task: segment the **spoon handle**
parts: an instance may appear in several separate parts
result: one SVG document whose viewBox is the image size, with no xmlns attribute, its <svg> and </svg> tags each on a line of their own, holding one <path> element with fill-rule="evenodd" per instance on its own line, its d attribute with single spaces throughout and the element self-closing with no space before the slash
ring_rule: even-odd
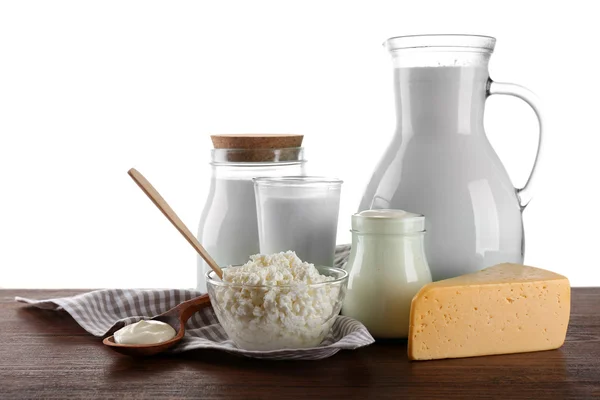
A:
<svg viewBox="0 0 600 400">
<path fill-rule="evenodd" d="M 184 325 L 188 319 L 197 312 L 211 305 L 208 293 L 182 303 L 176 307 L 173 311 L 177 314 L 181 313 L 180 319 Z"/>
<path fill-rule="evenodd" d="M 216 274 L 220 278 L 222 278 L 222 270 L 213 259 L 206 251 L 196 238 L 190 231 L 164 199 L 145 177 L 135 169 L 133 168 L 127 172 L 142 190 L 152 201 L 157 207 L 201 256 Z"/>
<path fill-rule="evenodd" d="M 203 295 L 199 296 L 181 303 L 160 315 L 161 316 L 172 317 L 176 317 L 181 320 L 184 324 L 192 315 L 204 308 L 210 306 L 210 299 L 208 293 Z"/>
</svg>

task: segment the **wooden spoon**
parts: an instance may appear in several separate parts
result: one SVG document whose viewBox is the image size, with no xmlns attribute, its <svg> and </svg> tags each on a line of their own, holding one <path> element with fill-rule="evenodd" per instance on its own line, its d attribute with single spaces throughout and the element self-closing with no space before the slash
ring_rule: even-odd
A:
<svg viewBox="0 0 600 400">
<path fill-rule="evenodd" d="M 128 171 L 128 173 L 138 185 L 166 217 L 201 256 L 216 274 L 222 280 L 222 270 L 190 231 L 164 199 L 145 177 L 135 169 L 133 168 Z"/>
<path fill-rule="evenodd" d="M 151 319 L 167 323 L 172 326 L 177 333 L 176 336 L 168 341 L 156 344 L 119 344 L 114 341 L 114 336 L 110 336 L 104 339 L 103 343 L 112 349 L 120 353 L 133 356 L 146 356 L 156 354 L 164 351 L 177 343 L 183 338 L 185 331 L 185 322 L 196 312 L 210 304 L 209 296 L 206 294 L 204 295 L 182 303 L 168 311 Z M 164 199 L 143 175 L 133 168 L 127 172 L 144 192 L 194 248 L 213 270 L 219 278 L 222 278 L 222 270 L 180 219 Z"/>
<path fill-rule="evenodd" d="M 193 314 L 210 305 L 208 293 L 182 303 L 164 313 L 152 318 L 154 320 L 164 322 L 172 326 L 177 333 L 175 337 L 165 342 L 154 344 L 120 344 L 116 343 L 113 336 L 109 336 L 103 340 L 103 344 L 122 354 L 132 356 L 150 356 L 164 351 L 178 343 L 184 337 L 185 331 L 185 323 Z"/>
</svg>

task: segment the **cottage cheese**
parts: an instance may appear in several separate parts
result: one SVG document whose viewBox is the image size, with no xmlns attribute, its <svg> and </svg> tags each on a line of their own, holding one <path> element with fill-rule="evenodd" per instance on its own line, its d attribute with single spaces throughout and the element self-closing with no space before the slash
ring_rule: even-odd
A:
<svg viewBox="0 0 600 400">
<path fill-rule="evenodd" d="M 313 264 L 301 261 L 293 251 L 269 255 L 255 255 L 243 266 L 226 268 L 223 272 L 223 281 L 231 285 L 213 286 L 217 301 L 214 305 L 221 323 L 229 336 L 239 347 L 250 350 L 265 350 L 312 347 L 318 345 L 328 333 L 341 307 L 339 299 L 341 285 L 313 285 L 334 280 L 334 278 L 321 275 Z"/>
</svg>

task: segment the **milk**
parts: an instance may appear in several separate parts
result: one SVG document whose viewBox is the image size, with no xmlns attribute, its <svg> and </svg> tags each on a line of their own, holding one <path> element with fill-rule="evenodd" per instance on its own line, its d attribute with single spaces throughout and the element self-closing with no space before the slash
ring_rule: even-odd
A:
<svg viewBox="0 0 600 400">
<path fill-rule="evenodd" d="M 424 232 L 424 218 L 420 215 L 400 210 L 380 210 L 376 211 L 364 211 L 352 216 L 352 251 L 348 262 L 345 267 L 349 274 L 347 291 L 341 314 L 354 318 L 363 323 L 375 338 L 406 338 L 408 334 L 410 310 L 412 299 L 422 286 L 431 282 L 431 275 L 424 252 L 423 240 Z"/>
<path fill-rule="evenodd" d="M 467 134 L 483 132 L 483 117 L 488 77 L 487 68 L 471 66 L 427 67 L 396 68 L 394 72 L 397 107 L 399 108 L 397 129 L 404 134 L 413 132 L 424 135 L 437 135 L 443 133 L 449 135 L 454 133 Z"/>
<path fill-rule="evenodd" d="M 213 178 L 206 206 L 201 217 L 198 238 L 207 251 L 220 266 L 240 265 L 248 261 L 249 256 L 259 252 L 259 245 L 255 199 L 252 179 L 231 179 Z M 198 289 L 206 292 L 206 285 L 204 275 L 210 268 L 203 260 L 198 259 Z"/>
<path fill-rule="evenodd" d="M 269 254 L 290 250 L 295 251 L 298 257 L 303 260 L 319 266 L 333 266 L 336 241 L 340 194 L 340 187 L 335 188 L 327 187 L 257 187 L 257 211 L 259 223 L 260 253 Z"/>
<path fill-rule="evenodd" d="M 486 138 L 483 125 L 484 110 L 488 80 L 487 65 L 398 68 L 394 69 L 397 115 L 397 133 L 374 173 L 358 210 L 390 208 L 410 210 L 426 216 L 426 233 L 425 240 L 426 254 L 435 281 L 474 272 L 484 267 L 504 262 L 522 263 L 524 246 L 521 212 L 515 190 L 500 160 Z"/>
<path fill-rule="evenodd" d="M 213 151 L 212 176 L 209 193 L 200 220 L 198 234 L 198 239 L 220 266 L 240 265 L 248 261 L 249 256 L 260 252 L 253 178 L 260 176 L 266 177 L 290 175 L 304 175 L 305 162 L 300 151 L 297 160 L 288 161 L 256 162 L 222 161 L 228 157 L 218 152 L 233 152 L 232 158 L 241 156 L 237 150 L 219 149 Z M 206 283 L 205 274 L 210 268 L 198 255 L 197 274 L 197 289 L 206 293 Z M 275 156 L 279 156 L 279 150 L 273 150 Z"/>
</svg>

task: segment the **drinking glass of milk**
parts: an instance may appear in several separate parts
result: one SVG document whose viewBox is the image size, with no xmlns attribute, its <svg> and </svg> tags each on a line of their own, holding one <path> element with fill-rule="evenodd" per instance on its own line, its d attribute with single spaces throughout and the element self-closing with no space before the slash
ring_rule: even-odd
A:
<svg viewBox="0 0 600 400">
<path fill-rule="evenodd" d="M 302 176 L 291 176 L 289 177 L 263 177 L 254 179 L 254 185 L 258 224 L 260 251 L 264 254 L 270 254 L 290 250 L 295 251 L 298 257 L 313 264 L 323 266 L 333 266 L 336 241 L 340 196 L 342 181 L 338 179 Z"/>
</svg>

